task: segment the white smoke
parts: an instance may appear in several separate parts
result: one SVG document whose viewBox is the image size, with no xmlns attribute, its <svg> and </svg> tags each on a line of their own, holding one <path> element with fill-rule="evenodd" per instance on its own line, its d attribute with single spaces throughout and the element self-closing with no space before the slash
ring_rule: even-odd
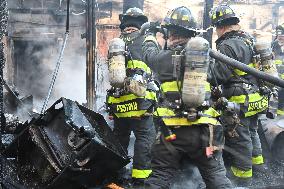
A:
<svg viewBox="0 0 284 189">
<path fill-rule="evenodd" d="M 27 41 L 24 50 L 22 50 L 25 55 L 25 65 L 21 71 L 21 75 L 22 79 L 17 81 L 16 86 L 19 90 L 21 96 L 32 95 L 34 96 L 34 108 L 38 111 L 40 111 L 43 105 L 44 100 L 46 97 L 56 63 L 59 56 L 59 51 L 62 44 L 61 38 L 56 38 L 54 35 L 54 38 L 50 38 L 50 42 L 45 40 L 42 46 L 41 42 Z M 76 35 L 72 34 L 69 38 L 63 57 L 53 91 L 52 91 L 48 106 L 48 107 L 60 97 L 65 97 L 82 103 L 86 103 L 86 73 L 85 44 L 85 40 L 80 39 L 80 34 Z M 30 60 L 33 64 L 27 64 Z M 53 39 L 57 39 L 56 43 Z"/>
<path fill-rule="evenodd" d="M 199 171 L 197 167 L 193 165 L 188 162 L 183 162 L 182 169 L 183 170 L 180 170 L 176 178 L 172 187 L 170 188 L 175 189 L 202 189 L 206 188 L 205 184 L 202 180 L 202 178 Z"/>
<path fill-rule="evenodd" d="M 57 99 L 61 97 L 69 98 L 69 99 L 77 101 L 80 103 L 86 103 L 86 65 L 85 50 L 84 46 L 85 42 L 84 40 L 78 40 L 78 46 L 75 46 L 75 44 L 67 44 L 66 50 L 64 56 L 60 69 L 54 90 L 53 99 Z"/>
</svg>

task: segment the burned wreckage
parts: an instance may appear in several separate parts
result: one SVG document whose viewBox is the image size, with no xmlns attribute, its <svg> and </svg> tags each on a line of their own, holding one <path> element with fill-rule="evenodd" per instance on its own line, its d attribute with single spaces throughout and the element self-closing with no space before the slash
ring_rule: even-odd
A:
<svg viewBox="0 0 284 189">
<path fill-rule="evenodd" d="M 94 112 L 68 99 L 62 98 L 48 109 L 45 114 L 31 120 L 3 152 L 3 156 L 9 159 L 15 159 L 16 163 L 18 176 L 27 188 L 77 188 L 101 185 L 103 180 L 109 177 L 124 166 L 129 163 L 129 159 L 110 129 L 102 115 Z M 5 169 L 3 174 L 10 178 L 14 178 L 7 172 L 11 169 Z"/>
<path fill-rule="evenodd" d="M 5 82 L 3 74 L 3 69 L 1 69 L 1 82 L 0 101 L 1 125 L 0 129 L 1 141 L 1 188 L 27 188 L 101 188 L 110 182 L 116 176 L 117 172 L 127 165 L 130 161 L 130 159 L 114 135 L 111 128 L 106 121 L 103 115 L 90 109 L 94 109 L 89 105 L 94 103 L 94 93 L 88 100 L 88 108 L 73 101 L 66 98 L 61 98 L 48 108 L 40 113 L 33 113 L 33 98 L 30 96 L 20 98 L 18 93 Z M 267 179 L 268 181 L 259 187 L 261 188 L 274 187 L 275 184 L 281 188 L 284 184 L 283 180 L 284 174 L 284 149 L 282 145 L 284 142 L 284 117 L 280 116 L 273 120 L 262 118 L 258 121 L 262 126 L 259 131 L 262 139 L 266 157 L 271 165 L 271 172 L 272 178 Z M 215 58 L 228 63 L 237 68 L 280 86 L 284 88 L 284 81 L 271 77 L 267 74 L 260 73 L 212 50 L 209 54 Z M 6 32 L 7 20 L 7 1 L 2 0 L 0 6 L 1 31 L 0 36 L 2 38 Z M 86 31 L 88 52 L 94 51 L 91 36 L 95 39 L 92 32 Z M 4 43 L 1 43 L 0 59 L 2 68 L 5 62 L 4 55 Z M 87 89 L 87 93 L 92 93 L 94 82 L 90 78 L 89 85 L 91 89 Z M 15 117 L 19 109 L 26 114 L 21 118 Z M 92 15 L 94 10 L 87 9 L 87 21 Z M 92 75 L 95 71 L 88 67 L 89 74 Z M 107 4 L 99 4 L 101 11 Z M 87 5 L 91 5 L 95 1 L 88 0 Z M 88 27 L 93 27 L 92 22 L 88 22 Z M 24 46 L 22 41 L 13 41 Z M 92 63 L 94 57 L 88 57 Z M 58 22 L 62 22 L 59 18 Z"/>
</svg>

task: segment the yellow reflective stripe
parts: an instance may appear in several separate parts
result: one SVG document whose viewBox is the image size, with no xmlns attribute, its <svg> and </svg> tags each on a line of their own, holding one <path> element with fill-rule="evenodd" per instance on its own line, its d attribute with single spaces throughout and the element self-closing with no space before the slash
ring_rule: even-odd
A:
<svg viewBox="0 0 284 189">
<path fill-rule="evenodd" d="M 247 73 L 242 71 L 238 69 L 234 69 L 234 71 L 237 75 L 242 76 L 247 74 Z M 252 68 L 254 68 L 254 64 L 252 63 L 248 64 L 250 65 L 246 65 Z"/>
<path fill-rule="evenodd" d="M 173 110 L 172 110 L 168 108 L 157 108 L 157 109 L 154 113 L 155 116 L 164 117 L 168 117 L 175 116 L 176 115 Z"/>
<path fill-rule="evenodd" d="M 232 174 L 233 172 L 234 176 L 241 178 L 248 178 L 252 177 L 252 169 L 246 170 L 248 171 L 241 170 L 235 167 L 231 166 Z"/>
<path fill-rule="evenodd" d="M 132 178 L 144 179 L 149 177 L 149 176 L 152 172 L 152 170 L 144 170 L 132 169 Z"/>
<path fill-rule="evenodd" d="M 189 21 L 189 16 L 187 15 L 183 15 L 182 18 L 182 20 L 187 21 Z"/>
<path fill-rule="evenodd" d="M 281 79 L 284 79 L 284 74 L 282 74 L 280 75 Z"/>
<path fill-rule="evenodd" d="M 144 42 L 149 41 L 154 41 L 152 42 L 157 43 L 157 40 L 154 36 L 150 35 L 148 36 L 144 39 Z"/>
<path fill-rule="evenodd" d="M 225 10 L 225 14 L 232 14 L 234 12 L 232 10 L 228 8 L 228 9 Z"/>
<path fill-rule="evenodd" d="M 280 60 L 278 59 L 273 62 L 277 65 L 281 65 L 282 64 L 282 60 Z"/>
<path fill-rule="evenodd" d="M 251 111 L 245 113 L 245 117 L 249 117 L 254 115 L 258 113 L 263 111 L 263 109 L 259 109 L 261 110 Z"/>
<path fill-rule="evenodd" d="M 186 118 L 183 118 L 175 117 L 173 118 L 163 118 L 164 123 L 168 126 L 190 126 L 200 124 L 206 124 L 219 125 L 219 122 L 214 118 L 202 117 L 195 121 L 190 121 Z"/>
<path fill-rule="evenodd" d="M 168 108 L 157 108 L 157 109 L 154 113 L 155 116 L 166 117 L 171 117 L 176 116 L 175 112 L 172 110 Z M 218 112 L 214 109 L 210 107 L 209 109 L 204 111 L 203 114 L 207 115 L 211 117 L 215 118 L 221 115 L 220 114 L 219 112 Z"/>
<path fill-rule="evenodd" d="M 253 165 L 257 165 L 264 164 L 264 159 L 262 155 L 258 155 L 260 156 L 252 157 L 252 163 Z"/>
<path fill-rule="evenodd" d="M 148 111 L 146 110 L 140 110 L 138 111 L 132 111 L 121 113 L 114 113 L 116 117 L 120 118 L 125 117 L 140 117 L 146 113 Z"/>
<path fill-rule="evenodd" d="M 215 118 L 220 116 L 220 113 L 215 110 L 215 109 L 210 107 L 209 109 L 204 111 L 203 113 L 206 115 L 208 115 Z"/>
<path fill-rule="evenodd" d="M 173 19 L 177 19 L 178 17 L 178 15 L 177 14 L 173 14 L 171 18 Z"/>
<path fill-rule="evenodd" d="M 206 82 L 205 89 L 206 92 L 211 92 L 211 87 L 209 82 Z"/>
<path fill-rule="evenodd" d="M 280 115 L 284 115 L 284 111 L 283 110 L 277 109 L 277 114 Z"/>
<path fill-rule="evenodd" d="M 168 92 L 178 92 L 179 90 L 177 83 L 177 81 L 174 81 L 170 82 L 165 82 L 161 84 L 162 91 L 165 93 Z"/>
<path fill-rule="evenodd" d="M 140 98 L 144 99 L 148 99 L 152 100 L 157 101 L 156 93 L 154 92 L 146 91 L 146 96 L 144 97 L 139 97 L 133 94 L 124 95 L 116 98 L 117 97 L 109 96 L 108 99 L 108 103 L 112 104 L 126 102 L 124 101 L 129 101 Z"/>
<path fill-rule="evenodd" d="M 127 64 L 127 68 L 131 68 L 133 69 L 138 68 L 143 69 L 146 73 L 151 74 L 151 69 L 147 66 L 148 65 L 143 62 L 144 61 L 135 60 L 129 60 Z"/>
<path fill-rule="evenodd" d="M 177 86 L 177 81 L 172 81 L 170 82 L 165 82 L 161 84 L 161 89 L 162 87 L 163 92 L 175 92 L 179 91 L 178 84 Z M 211 91 L 210 84 L 209 82 L 206 82 L 205 89 L 206 92 L 210 92 Z M 181 84 L 180 81 L 179 84 Z"/>
<path fill-rule="evenodd" d="M 246 99 L 246 95 L 242 95 L 238 96 L 232 96 L 229 100 L 229 101 L 239 103 L 245 103 Z M 262 99 L 263 97 L 258 93 L 255 93 L 247 95 L 249 96 L 249 102 L 254 102 Z"/>
<path fill-rule="evenodd" d="M 247 74 L 247 73 L 242 71 L 238 69 L 234 69 L 234 71 L 237 75 L 242 76 Z"/>
<path fill-rule="evenodd" d="M 256 114 L 265 110 L 268 106 L 268 98 L 266 97 L 261 96 L 259 93 L 252 93 L 254 94 L 249 94 L 249 103 L 247 112 L 245 113 L 245 117 L 248 117 Z M 241 95 L 239 96 L 233 96 L 228 100 L 234 102 L 241 104 L 245 103 L 246 99 L 246 95 Z M 261 107 L 260 105 L 258 109 L 254 108 L 254 106 L 258 107 L 252 103 L 256 102 L 258 106 L 260 102 L 261 103 Z"/>
</svg>

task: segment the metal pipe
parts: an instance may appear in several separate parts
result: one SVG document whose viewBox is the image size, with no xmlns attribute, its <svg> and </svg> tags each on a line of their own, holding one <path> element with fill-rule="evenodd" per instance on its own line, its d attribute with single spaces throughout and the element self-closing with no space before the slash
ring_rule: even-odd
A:
<svg viewBox="0 0 284 189">
<path fill-rule="evenodd" d="M 214 50 L 210 49 L 209 54 L 211 57 L 216 59 L 222 62 L 240 70 L 249 74 L 250 74 L 259 79 L 261 79 L 268 82 L 280 87 L 284 88 L 284 80 L 280 79 L 281 78 L 274 77 L 266 73 L 250 67 L 245 64 L 240 62 L 225 55 L 221 53 Z"/>
<path fill-rule="evenodd" d="M 89 109 L 93 110 L 94 108 L 96 95 L 95 88 L 96 84 L 95 83 L 95 58 L 96 38 L 96 16 L 95 12 L 96 8 L 96 0 L 87 0 L 87 5 L 86 9 L 87 14 L 86 15 L 86 47 L 87 51 L 86 52 L 86 68 L 87 66 L 86 73 L 86 91 L 87 105 Z"/>
<path fill-rule="evenodd" d="M 66 25 L 66 33 L 69 33 L 69 29 L 70 25 L 69 22 L 70 18 L 69 20 L 70 16 L 70 0 L 67 0 L 67 10 Z"/>
<path fill-rule="evenodd" d="M 211 23 L 211 19 L 209 14 L 208 14 L 211 10 L 213 7 L 214 1 L 212 0 L 205 0 L 204 4 L 203 21 L 203 29 L 206 30 L 208 29 L 208 31 L 204 33 L 203 32 L 203 37 L 209 42 L 211 49 L 212 47 L 212 40 L 213 28 L 209 29 L 208 28 L 210 27 Z"/>
</svg>

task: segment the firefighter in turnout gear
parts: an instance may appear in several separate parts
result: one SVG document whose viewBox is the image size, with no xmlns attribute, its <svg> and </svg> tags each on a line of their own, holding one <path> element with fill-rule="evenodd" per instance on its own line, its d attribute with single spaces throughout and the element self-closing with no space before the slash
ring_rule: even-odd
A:
<svg viewBox="0 0 284 189">
<path fill-rule="evenodd" d="M 171 188 L 170 184 L 173 178 L 175 177 L 183 158 L 187 158 L 198 167 L 201 174 L 206 184 L 207 188 L 231 188 L 231 183 L 227 177 L 222 158 L 223 134 L 222 127 L 216 118 L 219 114 L 207 104 L 205 89 L 209 87 L 206 81 L 209 58 L 208 50 L 209 46 L 208 42 L 202 38 L 195 38 L 197 32 L 196 27 L 196 22 L 189 9 L 185 7 L 179 7 L 169 12 L 162 26 L 167 29 L 169 46 L 161 50 L 154 35 L 157 31 L 157 27 L 151 26 L 149 29 L 142 47 L 144 60 L 158 76 L 161 83 L 162 98 L 156 113 L 161 117 L 160 127 L 166 127 L 170 133 L 175 134 L 176 138 L 167 139 L 163 131 L 158 135 L 155 143 L 152 149 L 152 173 L 145 183 L 145 188 L 156 189 L 162 189 Z"/>
<path fill-rule="evenodd" d="M 284 22 L 283 24 L 276 27 L 276 37 L 272 44 L 272 48 L 275 58 L 275 62 L 279 75 L 280 78 L 284 79 Z M 282 88 L 280 88 L 278 94 L 278 106 L 277 115 L 284 115 L 284 89 Z"/>
<path fill-rule="evenodd" d="M 230 173 L 232 173 L 234 181 L 249 184 L 252 173 L 252 168 L 259 166 L 264 165 L 260 140 L 257 132 L 258 124 L 258 114 L 264 111 L 268 108 L 268 98 L 260 93 L 257 79 L 250 75 L 237 69 L 235 69 L 221 62 L 216 61 L 212 68 L 212 75 L 214 74 L 218 84 L 222 86 L 222 96 L 228 99 L 229 101 L 237 103 L 240 105 L 241 109 L 233 119 L 223 119 L 225 128 L 225 150 L 229 152 L 232 161 L 231 162 Z M 245 32 L 240 30 L 239 19 L 231 8 L 226 5 L 220 5 L 212 10 L 211 14 L 212 24 L 215 27 L 218 38 L 216 42 L 217 50 L 224 54 L 245 64 L 251 67 L 257 67 L 253 60 L 254 52 L 254 40 Z M 211 84 L 215 83 L 213 80 Z"/>
<path fill-rule="evenodd" d="M 151 162 L 150 150 L 155 138 L 156 134 L 153 122 L 153 113 L 157 100 L 155 85 L 151 80 L 152 71 L 142 60 L 142 44 L 144 40 L 144 37 L 140 35 L 139 30 L 142 24 L 148 21 L 147 17 L 144 14 L 139 8 L 129 8 L 125 14 L 121 14 L 119 18 L 121 22 L 120 26 L 121 32 L 121 36 L 112 40 L 109 47 L 109 75 L 112 88 L 108 92 L 107 99 L 106 101 L 109 113 L 114 118 L 114 134 L 119 140 L 126 152 L 127 150 L 131 132 L 133 132 L 135 136 L 133 163 L 132 172 L 132 185 L 143 184 L 145 179 L 149 176 L 152 171 L 150 166 Z"/>
</svg>

